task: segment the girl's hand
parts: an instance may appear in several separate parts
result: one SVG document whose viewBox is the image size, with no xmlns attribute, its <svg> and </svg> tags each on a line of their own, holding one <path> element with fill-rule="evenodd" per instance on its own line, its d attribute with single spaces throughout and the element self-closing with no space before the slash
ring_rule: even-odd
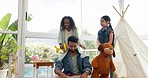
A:
<svg viewBox="0 0 148 78">
<path fill-rule="evenodd" d="M 61 42 L 59 45 L 62 50 L 64 49 L 64 46 Z"/>
<path fill-rule="evenodd" d="M 114 74 L 114 78 L 118 78 L 118 75 L 115 71 Z"/>
<path fill-rule="evenodd" d="M 98 43 L 98 46 L 102 45 L 100 44 L 102 43 Z"/>
<path fill-rule="evenodd" d="M 86 49 L 86 47 L 81 45 L 79 46 L 83 49 Z"/>
</svg>

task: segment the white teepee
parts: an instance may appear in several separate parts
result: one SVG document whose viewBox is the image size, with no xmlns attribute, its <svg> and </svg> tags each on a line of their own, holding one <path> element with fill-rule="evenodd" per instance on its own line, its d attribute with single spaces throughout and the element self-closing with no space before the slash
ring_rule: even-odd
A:
<svg viewBox="0 0 148 78">
<path fill-rule="evenodd" d="M 148 48 L 143 42 L 132 29 L 125 19 L 124 20 L 124 15 L 127 9 L 127 7 L 125 11 L 124 12 L 123 10 L 121 15 L 115 8 L 114 6 L 114 8 L 121 17 L 117 25 L 114 29 L 115 33 L 115 43 L 118 42 L 118 43 L 122 57 L 126 70 L 127 76 L 127 78 L 148 78 Z"/>
</svg>

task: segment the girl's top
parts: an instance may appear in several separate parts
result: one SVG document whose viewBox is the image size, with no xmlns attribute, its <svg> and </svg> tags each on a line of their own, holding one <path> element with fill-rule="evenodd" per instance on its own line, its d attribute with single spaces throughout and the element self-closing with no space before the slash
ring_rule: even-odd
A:
<svg viewBox="0 0 148 78">
<path fill-rule="evenodd" d="M 66 30 L 63 30 L 59 31 L 58 41 L 59 45 L 61 43 L 66 43 L 67 45 L 68 37 L 71 36 L 75 36 L 79 38 L 77 29 L 74 29 L 69 32 L 65 29 Z M 80 41 L 78 41 L 78 45 L 80 45 Z"/>
<path fill-rule="evenodd" d="M 103 31 L 103 27 L 102 29 L 98 31 L 98 40 L 100 43 L 104 43 L 109 42 L 109 37 L 110 33 L 113 33 L 113 29 L 109 26 L 107 26 Z"/>
</svg>

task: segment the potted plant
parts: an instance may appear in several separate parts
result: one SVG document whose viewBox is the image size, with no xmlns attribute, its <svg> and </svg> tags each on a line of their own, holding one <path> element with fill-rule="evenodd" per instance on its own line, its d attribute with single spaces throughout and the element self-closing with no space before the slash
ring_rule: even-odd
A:
<svg viewBox="0 0 148 78">
<path fill-rule="evenodd" d="M 18 46 L 17 43 L 17 34 L 13 34 L 1 33 L 0 36 L 0 70 L 4 70 L 4 69 L 8 70 L 8 67 L 12 67 L 9 69 L 11 69 L 11 73 L 15 73 L 14 72 L 16 61 L 16 57 L 17 59 L 16 55 L 16 51 L 22 47 L 20 46 Z M 18 20 L 16 20 L 9 25 L 11 16 L 11 13 L 8 13 L 1 19 L 0 24 L 0 29 L 6 31 L 17 31 L 18 29 Z M 9 61 L 11 61 L 12 66 L 8 66 L 10 65 Z M 30 21 L 31 19 L 32 18 L 27 19 Z M 6 78 L 7 77 L 1 76 L 0 77 L 2 77 Z M 14 56 L 11 58 L 9 57 Z"/>
</svg>

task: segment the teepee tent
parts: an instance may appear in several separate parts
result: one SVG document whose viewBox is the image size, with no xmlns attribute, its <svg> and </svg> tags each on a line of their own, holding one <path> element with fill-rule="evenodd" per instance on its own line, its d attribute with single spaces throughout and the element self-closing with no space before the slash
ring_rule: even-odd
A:
<svg viewBox="0 0 148 78">
<path fill-rule="evenodd" d="M 113 7 L 121 17 L 117 25 L 114 29 L 115 33 L 115 43 L 118 43 L 122 57 L 125 67 L 127 75 L 127 78 L 148 78 L 148 48 L 139 37 L 132 29 L 125 19 L 124 20 L 124 15 L 128 7 L 127 7 L 125 11 L 124 10 L 120 11 L 123 13 L 120 13 L 113 5 Z"/>
</svg>

